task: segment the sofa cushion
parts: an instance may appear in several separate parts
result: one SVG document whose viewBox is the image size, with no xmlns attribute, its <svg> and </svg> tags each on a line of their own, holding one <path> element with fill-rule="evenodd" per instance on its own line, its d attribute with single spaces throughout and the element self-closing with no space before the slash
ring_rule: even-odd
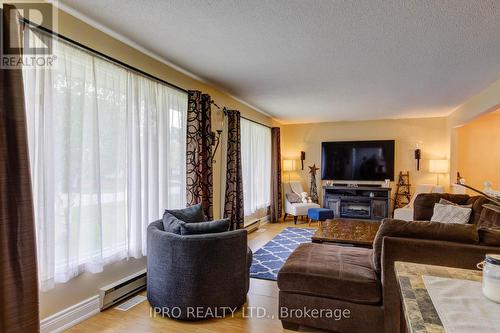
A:
<svg viewBox="0 0 500 333">
<path fill-rule="evenodd" d="M 229 230 L 230 223 L 228 219 L 220 219 L 222 220 L 217 220 L 205 222 L 191 223 L 180 223 L 180 231 L 181 235 L 207 234 L 225 232 Z"/>
<path fill-rule="evenodd" d="M 384 237 L 398 237 L 418 239 L 437 240 L 473 244 L 478 243 L 478 234 L 475 226 L 470 224 L 461 224 L 445 223 L 425 221 L 406 221 L 391 219 L 384 219 L 375 237 L 373 245 L 373 265 L 376 271 L 380 273 L 381 267 L 381 256 Z"/>
<path fill-rule="evenodd" d="M 377 304 L 381 302 L 381 287 L 371 262 L 373 250 L 369 249 L 310 243 L 300 245 L 290 256 L 278 274 L 278 287 L 282 291 L 306 295 L 319 296 L 325 298 L 329 298 L 364 304 Z"/>
<path fill-rule="evenodd" d="M 165 212 L 166 212 L 174 216 L 178 219 L 184 222 L 189 223 L 206 221 L 206 217 L 204 215 L 203 210 L 201 202 L 200 204 L 193 205 L 189 207 L 181 209 L 171 210 L 166 209 Z"/>
<path fill-rule="evenodd" d="M 463 205 L 470 204 L 469 199 L 471 198 L 465 194 L 458 194 L 436 193 L 423 193 L 418 195 L 415 199 L 414 206 L 414 220 L 429 221 L 433 214 L 434 205 L 442 199 L 452 202 L 459 205 Z"/>
<path fill-rule="evenodd" d="M 500 216 L 499 207 L 495 205 L 489 204 L 485 204 L 487 205 L 484 205 L 477 223 L 478 228 L 482 229 L 485 228 L 499 227 L 500 229 Z"/>
<path fill-rule="evenodd" d="M 484 205 L 492 204 L 494 203 L 487 198 L 483 196 L 474 196 L 476 197 L 471 197 L 471 199 L 473 205 L 472 209 L 472 213 L 470 221 L 470 223 L 477 225 L 479 225 L 481 215 L 484 209 Z"/>
<path fill-rule="evenodd" d="M 492 228 L 482 228 L 478 230 L 479 236 L 479 240 L 481 245 L 492 246 L 500 246 L 500 227 L 494 227 Z"/>
</svg>

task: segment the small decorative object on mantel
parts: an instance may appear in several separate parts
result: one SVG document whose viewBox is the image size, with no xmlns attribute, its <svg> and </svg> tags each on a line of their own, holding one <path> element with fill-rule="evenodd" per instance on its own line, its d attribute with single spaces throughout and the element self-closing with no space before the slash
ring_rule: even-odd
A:
<svg viewBox="0 0 500 333">
<path fill-rule="evenodd" d="M 411 199 L 410 189 L 409 176 L 409 171 L 405 173 L 400 172 L 396 188 L 395 196 L 394 201 L 394 209 L 400 208 L 403 207 L 409 203 Z"/>
<path fill-rule="evenodd" d="M 309 170 L 310 176 L 310 195 L 312 202 L 317 203 L 319 202 L 318 191 L 317 193 L 316 174 L 317 170 L 319 170 L 319 169 L 314 163 L 313 166 L 309 166 L 310 172 Z"/>
</svg>

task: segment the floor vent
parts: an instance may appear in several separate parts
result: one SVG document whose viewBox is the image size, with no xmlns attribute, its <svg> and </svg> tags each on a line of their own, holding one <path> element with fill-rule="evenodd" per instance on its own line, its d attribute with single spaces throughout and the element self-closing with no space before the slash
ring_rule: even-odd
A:
<svg viewBox="0 0 500 333">
<path fill-rule="evenodd" d="M 124 300 L 142 290 L 146 288 L 146 269 L 138 272 L 125 278 L 115 282 L 100 289 L 100 305 L 101 311 L 114 305 Z"/>
<path fill-rule="evenodd" d="M 135 306 L 146 300 L 146 298 L 145 296 L 137 295 L 119 305 L 114 308 L 121 311 L 126 311 Z"/>
</svg>

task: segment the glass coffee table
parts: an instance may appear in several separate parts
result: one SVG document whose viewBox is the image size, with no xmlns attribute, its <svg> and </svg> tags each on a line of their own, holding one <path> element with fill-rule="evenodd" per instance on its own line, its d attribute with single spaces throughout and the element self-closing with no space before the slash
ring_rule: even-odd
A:
<svg viewBox="0 0 500 333">
<path fill-rule="evenodd" d="M 380 225 L 380 221 L 366 220 L 352 219 L 337 218 L 321 222 L 315 234 L 311 238 L 314 243 L 330 243 L 349 244 L 355 246 L 371 248 L 376 234 Z"/>
</svg>

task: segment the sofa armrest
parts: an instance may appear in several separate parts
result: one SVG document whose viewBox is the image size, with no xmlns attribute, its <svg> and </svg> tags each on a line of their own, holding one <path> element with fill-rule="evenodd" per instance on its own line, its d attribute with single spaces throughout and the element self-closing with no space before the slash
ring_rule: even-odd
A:
<svg viewBox="0 0 500 333">
<path fill-rule="evenodd" d="M 475 225 L 465 224 L 466 225 L 458 224 L 423 221 L 406 221 L 394 219 L 384 219 L 375 237 L 373 244 L 373 265 L 376 271 L 380 273 L 381 267 L 381 258 L 383 241 L 385 237 L 399 237 L 415 239 L 423 239 L 445 241 L 472 244 L 478 243 L 478 233 Z"/>
<path fill-rule="evenodd" d="M 399 332 L 402 324 L 400 297 L 394 270 L 394 261 L 402 261 L 425 264 L 445 266 L 468 269 L 475 269 L 477 263 L 483 260 L 486 253 L 496 253 L 500 254 L 500 247 L 490 247 L 472 244 L 468 244 L 444 241 L 415 239 L 396 237 L 385 237 L 383 240 L 382 257 L 382 278 L 383 292 L 384 316 L 386 332 Z"/>
</svg>

